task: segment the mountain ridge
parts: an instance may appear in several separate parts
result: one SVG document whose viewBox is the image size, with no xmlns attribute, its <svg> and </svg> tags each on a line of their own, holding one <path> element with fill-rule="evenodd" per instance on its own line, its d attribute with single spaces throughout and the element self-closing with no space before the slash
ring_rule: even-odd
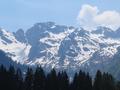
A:
<svg viewBox="0 0 120 90">
<path fill-rule="evenodd" d="M 8 32 L 5 30 L 1 29 L 0 32 L 0 44 L 1 48 L 0 49 L 8 53 L 8 54 L 15 62 L 23 64 L 30 66 L 35 66 L 40 65 L 48 70 L 49 69 L 55 68 L 59 70 L 63 69 L 68 71 L 68 73 L 71 73 L 79 70 L 77 69 L 80 68 L 86 71 L 89 71 L 92 75 L 99 69 L 103 71 L 111 71 L 108 69 L 114 66 L 111 64 L 112 60 L 115 56 L 118 51 L 118 47 L 120 46 L 120 34 L 119 36 L 120 28 L 115 31 L 114 31 L 109 28 L 103 27 L 99 27 L 95 30 L 90 31 L 82 28 L 77 28 L 70 26 L 61 25 L 57 25 L 53 22 L 45 22 L 43 23 L 37 23 L 35 24 L 25 32 L 21 29 L 17 31 L 12 33 Z M 110 63 L 111 67 L 107 67 Z"/>
</svg>

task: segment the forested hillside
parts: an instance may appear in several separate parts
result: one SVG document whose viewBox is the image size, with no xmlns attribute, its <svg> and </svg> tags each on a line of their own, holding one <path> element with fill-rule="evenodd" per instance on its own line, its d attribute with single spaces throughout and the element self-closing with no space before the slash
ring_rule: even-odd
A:
<svg viewBox="0 0 120 90">
<path fill-rule="evenodd" d="M 2 64 L 0 67 L 0 90 L 120 90 L 120 82 L 116 81 L 110 74 L 106 73 L 102 73 L 99 71 L 98 70 L 94 79 L 92 79 L 89 75 L 89 73 L 86 73 L 80 70 L 79 73 L 76 73 L 73 78 L 73 80 L 70 80 L 70 78 L 65 71 L 58 72 L 58 73 L 53 69 L 48 73 L 46 74 L 43 69 L 44 68 L 38 67 L 36 68 L 34 72 L 31 68 L 26 69 L 28 70 L 22 74 L 21 70 L 19 69 L 20 68 L 16 69 L 12 66 L 9 67 L 9 69 L 6 69 Z"/>
</svg>

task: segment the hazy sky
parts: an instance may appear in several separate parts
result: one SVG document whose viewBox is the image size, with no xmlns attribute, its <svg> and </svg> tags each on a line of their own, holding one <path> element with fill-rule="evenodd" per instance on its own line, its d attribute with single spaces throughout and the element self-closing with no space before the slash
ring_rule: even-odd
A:
<svg viewBox="0 0 120 90">
<path fill-rule="evenodd" d="M 22 28 L 25 30 L 30 27 L 35 23 L 40 22 L 52 21 L 57 23 L 58 24 L 72 25 L 75 26 L 79 24 L 85 26 L 83 25 L 87 24 L 87 26 L 97 25 L 101 25 L 101 24 L 110 26 L 111 24 L 115 26 L 119 26 L 120 20 L 120 19 L 118 19 L 120 16 L 120 0 L 0 0 L 0 27 L 4 28 L 11 31 L 14 31 L 20 28 Z M 105 23 L 107 17 L 111 18 L 114 16 L 116 17 L 112 19 L 111 19 L 106 22 Z M 88 25 L 89 23 L 87 22 L 93 22 L 89 25 Z M 88 19 L 86 20 L 85 18 L 87 17 Z"/>
</svg>

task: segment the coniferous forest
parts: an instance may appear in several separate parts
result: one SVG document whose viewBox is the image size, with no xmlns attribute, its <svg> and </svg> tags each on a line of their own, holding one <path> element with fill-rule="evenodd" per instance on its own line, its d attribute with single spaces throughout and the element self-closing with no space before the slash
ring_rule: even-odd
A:
<svg viewBox="0 0 120 90">
<path fill-rule="evenodd" d="M 34 72 L 31 68 L 28 68 L 24 75 L 23 73 L 22 75 L 22 71 L 20 69 L 16 69 L 12 66 L 9 67 L 9 69 L 6 69 L 2 64 L 0 67 L 0 90 L 120 90 L 120 82 L 115 80 L 114 79 L 111 74 L 105 73 L 100 73 L 102 72 L 98 70 L 94 79 L 91 78 L 89 74 L 90 73 L 86 73 L 80 70 L 79 73 L 75 73 L 73 80 L 69 80 L 69 78 L 66 72 L 64 71 L 58 72 L 58 73 L 53 69 L 48 73 L 46 74 L 43 69 L 44 68 L 38 67 L 36 68 Z"/>
</svg>

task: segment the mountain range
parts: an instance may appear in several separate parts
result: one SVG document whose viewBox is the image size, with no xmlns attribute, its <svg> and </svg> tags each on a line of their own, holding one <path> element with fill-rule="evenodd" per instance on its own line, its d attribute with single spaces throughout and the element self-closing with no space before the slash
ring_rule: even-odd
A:
<svg viewBox="0 0 120 90">
<path fill-rule="evenodd" d="M 95 29 L 91 30 L 87 30 L 81 27 L 80 28 L 76 28 L 72 26 L 58 25 L 53 22 L 44 22 L 42 23 L 37 23 L 35 24 L 27 30 L 25 31 L 22 29 L 20 29 L 15 32 L 8 32 L 8 31 L 1 28 L 0 31 L 0 50 L 5 52 L 7 56 L 11 58 L 12 59 L 8 59 L 9 61 L 2 60 L 1 59 L 0 64 L 2 64 L 7 61 L 9 65 L 10 60 L 11 61 L 17 64 L 19 64 L 33 67 L 39 65 L 43 67 L 48 71 L 54 68 L 57 70 L 66 70 L 70 75 L 77 71 L 81 69 L 89 73 L 94 76 L 95 73 L 98 69 L 104 72 L 108 72 L 112 74 L 117 78 L 120 79 L 118 76 L 120 75 L 120 28 L 116 29 L 118 30 L 113 30 L 109 28 L 100 26 Z"/>
</svg>

